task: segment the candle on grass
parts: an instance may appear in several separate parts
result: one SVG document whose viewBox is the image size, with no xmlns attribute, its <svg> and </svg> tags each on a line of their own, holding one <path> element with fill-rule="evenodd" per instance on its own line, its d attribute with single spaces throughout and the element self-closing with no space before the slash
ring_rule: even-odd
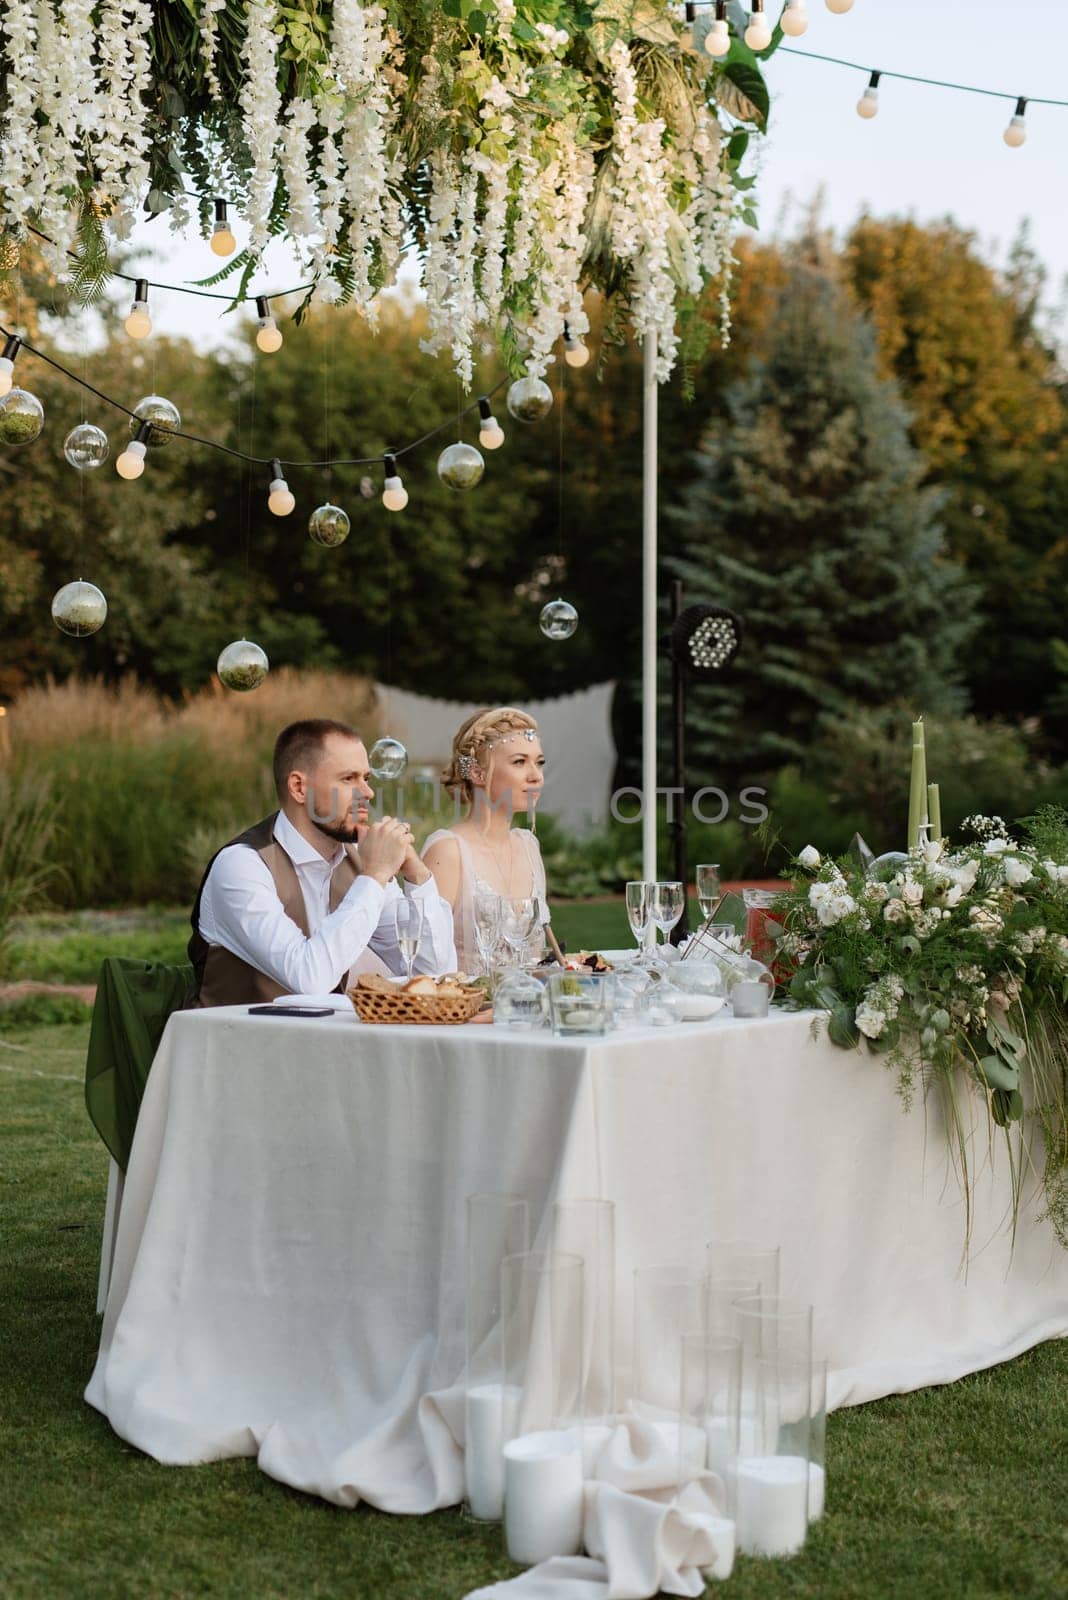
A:
<svg viewBox="0 0 1068 1600">
<path fill-rule="evenodd" d="M 577 1554 L 581 1546 L 583 1526 L 583 1466 L 581 1436 L 574 1430 L 548 1430 L 519 1436 L 504 1446 L 505 1481 L 504 1498 L 504 1522 L 507 1552 L 511 1560 L 528 1566 L 554 1557 Z"/>
<path fill-rule="evenodd" d="M 516 1386 L 490 1384 L 471 1388 L 466 1394 L 464 1468 L 467 1503 L 473 1518 L 485 1521 L 499 1521 L 503 1512 L 504 1478 L 503 1446 L 514 1428 L 521 1392 Z"/>
<path fill-rule="evenodd" d="M 745 1554 L 772 1557 L 790 1555 L 804 1547 L 808 1523 L 809 1481 L 810 1462 L 803 1456 L 764 1456 L 740 1459 L 736 1472 L 738 1548 Z"/>
</svg>

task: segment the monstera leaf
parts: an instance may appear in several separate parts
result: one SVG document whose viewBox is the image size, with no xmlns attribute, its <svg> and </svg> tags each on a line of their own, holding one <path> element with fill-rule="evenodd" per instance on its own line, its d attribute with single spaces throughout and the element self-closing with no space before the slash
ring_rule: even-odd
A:
<svg viewBox="0 0 1068 1600">
<path fill-rule="evenodd" d="M 770 108 L 770 99 L 767 87 L 758 68 L 742 60 L 728 60 L 722 71 L 715 79 L 715 94 L 718 102 L 728 114 L 740 121 L 752 123 L 765 132 Z"/>
</svg>

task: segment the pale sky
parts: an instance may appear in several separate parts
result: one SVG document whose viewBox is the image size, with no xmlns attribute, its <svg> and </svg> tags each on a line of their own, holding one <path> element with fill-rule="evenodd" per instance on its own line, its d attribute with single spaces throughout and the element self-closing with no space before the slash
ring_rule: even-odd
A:
<svg viewBox="0 0 1068 1600">
<path fill-rule="evenodd" d="M 1003 92 L 1068 100 L 1068 5 L 1041 0 L 858 0 L 844 17 L 829 13 L 823 0 L 808 0 L 810 27 L 792 48 L 840 57 L 864 67 L 860 72 L 778 52 L 766 66 L 773 100 L 770 132 L 760 160 L 759 208 L 762 233 L 773 233 L 785 213 L 786 225 L 820 191 L 827 222 L 844 230 L 865 206 L 878 216 L 910 215 L 923 222 L 949 215 L 979 236 L 988 254 L 1003 254 L 1024 218 L 1030 220 L 1034 244 L 1050 275 L 1048 300 L 1056 301 L 1068 272 L 1068 108 L 1030 106 L 1027 143 L 1017 151 L 1005 147 L 1001 135 L 1015 107 L 1008 101 L 883 79 L 878 116 L 863 122 L 854 109 L 871 68 L 899 71 Z M 202 241 L 175 238 L 162 220 L 139 227 L 134 242 L 146 245 L 145 276 L 173 282 L 203 277 L 219 264 Z M 254 321 L 251 309 L 218 320 L 223 305 L 160 292 L 152 297 L 153 322 L 160 332 L 186 333 L 206 345 L 220 342 L 239 316 Z M 281 290 L 302 281 L 284 246 L 274 244 L 259 284 Z M 777 14 L 777 0 L 768 0 L 769 16 Z M 234 223 L 239 243 L 244 243 L 240 222 Z"/>
</svg>

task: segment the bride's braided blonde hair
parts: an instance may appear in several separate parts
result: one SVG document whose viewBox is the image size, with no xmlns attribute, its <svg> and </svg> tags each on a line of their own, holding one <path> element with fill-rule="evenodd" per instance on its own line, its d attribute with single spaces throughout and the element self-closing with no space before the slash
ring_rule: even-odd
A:
<svg viewBox="0 0 1068 1600">
<path fill-rule="evenodd" d="M 488 780 L 489 773 L 485 758 L 497 744 L 518 735 L 533 741 L 538 735 L 538 726 L 533 718 L 518 708 L 505 706 L 479 711 L 465 721 L 454 736 L 451 761 L 442 774 L 443 785 L 451 794 L 459 793 L 466 802 L 472 802 L 474 797 L 473 772 L 476 768 L 483 780 Z"/>
</svg>

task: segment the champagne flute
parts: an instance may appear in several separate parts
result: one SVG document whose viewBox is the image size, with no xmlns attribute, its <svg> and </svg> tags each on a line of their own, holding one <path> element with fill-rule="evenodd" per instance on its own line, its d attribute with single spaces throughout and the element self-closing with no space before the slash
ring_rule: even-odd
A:
<svg viewBox="0 0 1068 1600">
<path fill-rule="evenodd" d="M 487 975 L 492 972 L 494 957 L 501 939 L 502 908 L 501 897 L 495 893 L 484 891 L 474 895 L 473 920 L 475 938 L 482 967 Z"/>
<path fill-rule="evenodd" d="M 532 934 L 540 919 L 540 907 L 536 896 L 512 898 L 501 897 L 501 934 L 515 962 L 522 947 Z"/>
<path fill-rule="evenodd" d="M 408 981 L 411 981 L 413 961 L 421 941 L 423 929 L 423 905 L 403 895 L 396 906 L 396 922 L 398 947 L 406 963 Z"/>
<path fill-rule="evenodd" d="M 723 898 L 719 864 L 715 863 L 697 864 L 695 878 L 697 894 L 703 918 L 707 920 L 715 911 Z"/>
<path fill-rule="evenodd" d="M 664 935 L 665 943 L 669 942 L 671 931 L 681 918 L 684 908 L 684 884 L 676 881 L 662 881 L 651 884 L 650 913 L 654 922 Z"/>
<path fill-rule="evenodd" d="M 649 921 L 649 893 L 651 886 L 647 881 L 630 881 L 625 885 L 626 911 L 631 932 L 638 945 L 638 961 L 642 960 L 644 953 L 644 943 Z"/>
</svg>

